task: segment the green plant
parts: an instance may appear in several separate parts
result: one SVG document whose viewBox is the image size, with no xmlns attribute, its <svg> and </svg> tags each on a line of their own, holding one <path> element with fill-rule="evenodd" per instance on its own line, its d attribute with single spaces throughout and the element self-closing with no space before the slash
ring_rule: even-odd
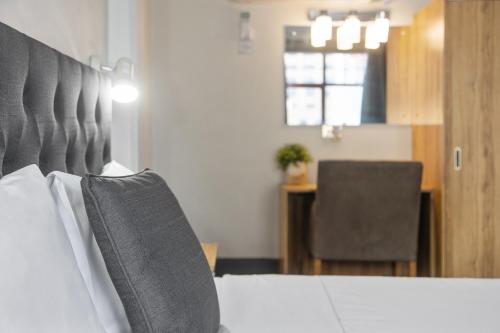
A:
<svg viewBox="0 0 500 333">
<path fill-rule="evenodd" d="M 289 165 L 292 164 L 296 165 L 299 162 L 303 162 L 308 163 L 313 161 L 313 160 L 308 150 L 303 146 L 299 144 L 288 144 L 279 149 L 276 154 L 276 161 L 279 167 L 282 171 L 286 171 Z"/>
</svg>

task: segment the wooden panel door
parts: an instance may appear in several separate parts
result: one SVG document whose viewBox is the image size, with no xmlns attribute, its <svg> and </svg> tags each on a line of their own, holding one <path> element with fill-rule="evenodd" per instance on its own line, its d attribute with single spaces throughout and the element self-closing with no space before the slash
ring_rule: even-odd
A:
<svg viewBox="0 0 500 333">
<path fill-rule="evenodd" d="M 387 47 L 387 120 L 388 124 L 396 124 L 407 125 L 412 123 L 412 117 L 410 79 L 410 37 L 410 27 L 393 27 L 390 31 Z"/>
<path fill-rule="evenodd" d="M 412 95 L 410 99 L 412 106 L 412 124 L 417 125 L 437 125 L 443 123 L 443 78 L 444 34 L 444 0 L 433 0 L 415 15 L 410 31 L 411 38 L 410 43 L 411 52 L 410 73 L 411 78 L 410 89 Z"/>
<path fill-rule="evenodd" d="M 445 71 L 445 157 L 444 214 L 445 220 L 444 275 L 456 277 L 500 277 L 500 1 L 459 1 L 449 0 L 446 4 Z M 454 147 L 462 148 L 462 169 L 458 171 L 454 169 Z"/>
<path fill-rule="evenodd" d="M 392 28 L 390 34 L 387 49 L 387 121 L 391 124 L 436 125 L 443 124 L 443 60 L 444 38 L 444 0 L 433 0 L 416 14 L 411 26 Z"/>
</svg>

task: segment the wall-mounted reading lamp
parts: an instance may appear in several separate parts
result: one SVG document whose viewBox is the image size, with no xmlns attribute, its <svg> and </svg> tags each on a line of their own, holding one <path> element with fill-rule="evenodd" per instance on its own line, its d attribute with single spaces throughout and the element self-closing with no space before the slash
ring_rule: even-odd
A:
<svg viewBox="0 0 500 333">
<path fill-rule="evenodd" d="M 114 67 L 108 66 L 101 66 L 99 56 L 90 56 L 90 66 L 98 70 L 106 71 L 112 73 L 113 86 L 111 94 L 113 100 L 119 103 L 129 103 L 133 102 L 137 99 L 139 94 L 137 86 L 134 80 L 134 65 L 130 58 L 120 58 Z"/>
<path fill-rule="evenodd" d="M 136 85 L 133 80 L 134 72 L 134 66 L 131 60 L 127 58 L 120 58 L 117 62 L 113 70 L 113 80 L 112 97 L 114 101 L 121 103 L 130 103 L 134 101 L 138 98 L 138 90 Z"/>
</svg>

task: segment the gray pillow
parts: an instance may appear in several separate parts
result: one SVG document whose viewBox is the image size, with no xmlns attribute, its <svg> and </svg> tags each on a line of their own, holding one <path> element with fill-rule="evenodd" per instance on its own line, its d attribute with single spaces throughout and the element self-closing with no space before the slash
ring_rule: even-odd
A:
<svg viewBox="0 0 500 333">
<path fill-rule="evenodd" d="M 123 303 L 133 331 L 138 333 L 167 332 L 198 332 L 217 333 L 220 325 L 220 315 L 217 295 L 213 278 L 206 259 L 199 243 L 174 195 L 160 176 L 147 170 L 136 175 L 116 178 L 88 175 L 82 179 L 82 187 L 87 213 L 108 270 Z"/>
</svg>

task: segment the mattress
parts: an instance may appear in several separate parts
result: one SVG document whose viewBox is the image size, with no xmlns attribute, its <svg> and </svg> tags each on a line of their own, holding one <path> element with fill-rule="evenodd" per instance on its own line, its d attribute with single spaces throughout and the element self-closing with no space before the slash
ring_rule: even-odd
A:
<svg viewBox="0 0 500 333">
<path fill-rule="evenodd" d="M 221 323 L 233 333 L 315 332 L 371 333 L 378 332 L 389 333 L 414 332 L 465 333 L 476 332 L 487 333 L 500 332 L 500 280 L 476 279 L 445 279 L 411 278 L 313 276 L 258 275 L 251 276 L 227 276 L 216 279 L 221 311 Z"/>
</svg>

